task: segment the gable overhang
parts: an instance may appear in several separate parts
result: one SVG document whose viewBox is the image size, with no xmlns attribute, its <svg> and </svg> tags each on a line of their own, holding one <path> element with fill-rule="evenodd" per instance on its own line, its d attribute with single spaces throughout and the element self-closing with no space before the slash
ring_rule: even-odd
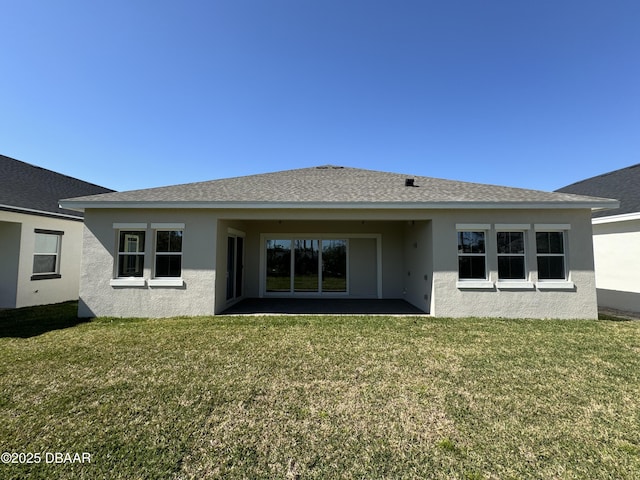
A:
<svg viewBox="0 0 640 480">
<path fill-rule="evenodd" d="M 66 200 L 60 202 L 61 208 L 83 212 L 88 209 L 211 209 L 234 210 L 263 210 L 267 209 L 296 210 L 325 210 L 329 209 L 348 210 L 457 210 L 478 209 L 500 210 L 535 209 L 587 209 L 592 211 L 619 208 L 619 202 L 615 200 L 589 201 L 550 201 L 546 202 L 502 201 L 455 201 L 433 202 L 264 202 L 243 202 L 175 201 L 171 202 L 163 201 L 105 201 L 101 202 L 93 201 L 86 202 L 80 201 Z"/>
<path fill-rule="evenodd" d="M 62 219 L 66 220 L 79 221 L 83 221 L 82 215 L 73 215 L 39 210 L 0 204 L 0 211 L 4 211 L 38 216 Z M 76 210 L 82 212 L 83 210 Z M 71 210 L 75 210 L 77 209 L 69 209 Z"/>
<path fill-rule="evenodd" d="M 633 212 L 624 214 L 614 215 L 599 217 L 592 219 L 592 224 L 596 225 L 601 224 L 621 222 L 629 221 L 640 220 L 640 212 Z"/>
</svg>

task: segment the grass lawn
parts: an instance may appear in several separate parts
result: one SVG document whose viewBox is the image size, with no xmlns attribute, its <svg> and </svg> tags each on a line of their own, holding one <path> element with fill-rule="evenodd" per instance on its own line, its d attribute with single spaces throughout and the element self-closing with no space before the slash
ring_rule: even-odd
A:
<svg viewBox="0 0 640 480">
<path fill-rule="evenodd" d="M 55 306 L 0 312 L 0 452 L 29 452 L 43 455 L 39 465 L 0 464 L 0 478 L 178 478 L 439 478 L 443 479 L 572 478 L 640 478 L 640 321 L 565 321 L 383 317 L 239 317 L 144 319 L 98 319 L 80 324 L 74 320 L 75 303 Z M 46 452 L 91 453 L 91 463 L 46 464 Z"/>
</svg>

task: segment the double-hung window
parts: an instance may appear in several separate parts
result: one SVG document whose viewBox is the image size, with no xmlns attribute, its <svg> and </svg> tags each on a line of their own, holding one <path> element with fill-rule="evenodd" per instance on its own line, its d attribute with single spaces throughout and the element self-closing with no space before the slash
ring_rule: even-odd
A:
<svg viewBox="0 0 640 480">
<path fill-rule="evenodd" d="M 486 236 L 486 231 L 469 230 L 457 231 L 458 247 L 458 277 L 460 281 L 477 280 L 487 280 Z"/>
<path fill-rule="evenodd" d="M 155 278 L 174 277 L 172 278 L 181 277 L 182 267 L 182 246 L 183 230 L 156 230 L 156 236 L 155 267 Z"/>
<path fill-rule="evenodd" d="M 518 280 L 525 281 L 527 275 L 525 257 L 525 237 L 524 232 L 520 231 L 496 231 L 497 249 L 498 271 L 498 277 L 499 281 L 514 281 Z"/>
<path fill-rule="evenodd" d="M 152 223 L 151 227 L 154 237 L 153 268 L 152 277 L 148 283 L 150 287 L 182 287 L 184 284 L 182 277 L 183 261 L 183 245 L 184 223 Z"/>
<path fill-rule="evenodd" d="M 547 280 L 556 281 L 563 281 L 567 279 L 565 252 L 565 235 L 564 231 L 536 231 L 536 249 L 537 257 L 538 279 L 543 281 Z"/>
<path fill-rule="evenodd" d="M 61 278 L 60 271 L 60 263 L 61 241 L 64 232 L 58 231 L 35 229 L 35 239 L 32 274 L 31 280 L 36 280 Z"/>
<path fill-rule="evenodd" d="M 143 277 L 144 271 L 145 243 L 145 231 L 127 230 L 119 230 L 118 255 L 117 277 L 121 278 L 138 277 Z"/>
</svg>

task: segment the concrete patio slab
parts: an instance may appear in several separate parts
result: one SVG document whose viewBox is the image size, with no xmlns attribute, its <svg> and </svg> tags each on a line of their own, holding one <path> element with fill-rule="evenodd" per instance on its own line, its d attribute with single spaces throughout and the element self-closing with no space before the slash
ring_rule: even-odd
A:
<svg viewBox="0 0 640 480">
<path fill-rule="evenodd" d="M 247 315 L 270 314 L 293 314 L 297 315 L 304 314 L 320 315 L 324 314 L 339 315 L 427 315 L 426 313 L 405 301 L 400 299 L 331 299 L 327 298 L 317 299 L 265 298 L 249 298 L 236 303 L 221 314 L 226 315 Z"/>
</svg>

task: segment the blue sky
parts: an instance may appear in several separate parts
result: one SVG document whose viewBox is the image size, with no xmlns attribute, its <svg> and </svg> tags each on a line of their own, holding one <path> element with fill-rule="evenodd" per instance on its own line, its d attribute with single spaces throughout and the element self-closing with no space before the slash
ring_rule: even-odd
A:
<svg viewBox="0 0 640 480">
<path fill-rule="evenodd" d="M 332 164 L 519 187 L 552 190 L 581 179 L 640 162 L 640 1 L 610 1 L 426 0 L 210 0 L 206 1 L 124 0 L 1 0 L 0 153 L 120 191 L 326 164 Z"/>
</svg>

